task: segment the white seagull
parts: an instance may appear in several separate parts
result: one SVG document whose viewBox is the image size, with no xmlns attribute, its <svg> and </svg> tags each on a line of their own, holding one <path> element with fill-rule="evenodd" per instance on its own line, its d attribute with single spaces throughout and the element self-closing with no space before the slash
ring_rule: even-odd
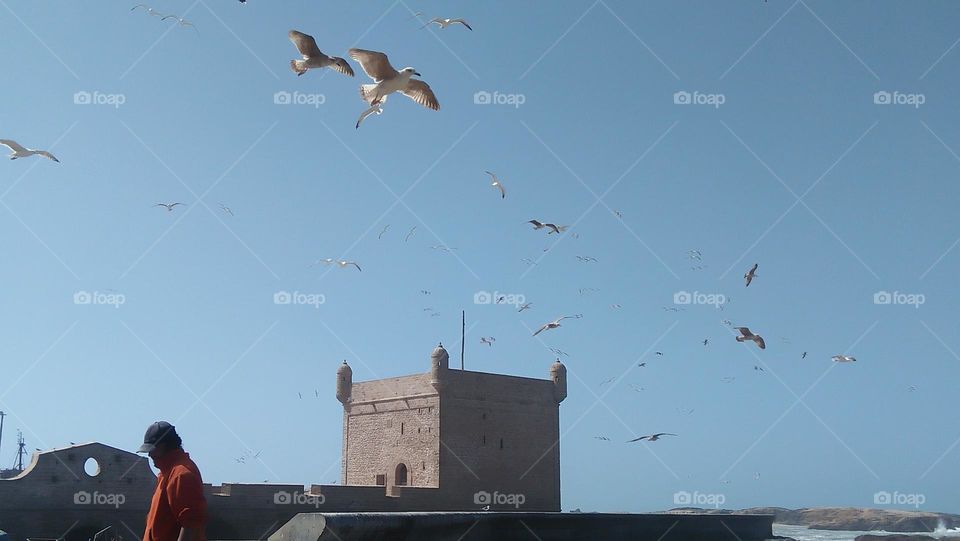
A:
<svg viewBox="0 0 960 541">
<path fill-rule="evenodd" d="M 395 92 L 399 92 L 412 99 L 419 104 L 433 110 L 439 110 L 440 106 L 430 86 L 422 80 L 411 78 L 415 75 L 420 76 L 413 67 L 404 68 L 398 72 L 390 63 L 386 54 L 379 52 L 353 48 L 348 51 L 349 56 L 359 62 L 365 73 L 374 80 L 373 84 L 360 85 L 361 98 L 370 105 L 378 104 L 388 95 Z"/>
<path fill-rule="evenodd" d="M 761 349 L 765 349 L 765 343 L 762 337 L 751 332 L 749 328 L 743 327 L 736 327 L 736 331 L 740 332 L 741 336 L 737 336 L 736 339 L 739 342 L 743 342 L 747 340 L 750 340 L 756 343 Z"/>
<path fill-rule="evenodd" d="M 339 260 L 331 258 L 328 258 L 317 261 L 314 265 L 321 263 L 329 265 L 330 264 L 337 264 L 341 268 L 345 268 L 351 265 L 355 266 L 358 271 L 363 271 L 357 263 L 353 261 Z"/>
<path fill-rule="evenodd" d="M 483 344 L 487 344 L 488 346 L 492 346 L 493 342 L 495 342 L 495 338 L 493 337 L 485 338 L 487 337 L 481 337 L 479 341 Z"/>
<path fill-rule="evenodd" d="M 493 173 L 489 171 L 484 171 L 492 177 L 491 186 L 498 188 L 501 194 L 501 199 L 505 198 L 505 190 L 502 184 L 499 180 L 497 176 Z"/>
<path fill-rule="evenodd" d="M 745 282 L 746 283 L 745 287 L 748 287 L 756 275 L 756 271 L 759 265 L 755 263 L 752 268 L 747 271 L 744 276 Z"/>
<path fill-rule="evenodd" d="M 529 309 L 532 305 L 532 303 L 523 303 L 519 308 L 518 313 L 524 311 L 525 309 Z"/>
<path fill-rule="evenodd" d="M 431 24 L 439 24 L 440 29 L 444 29 L 453 24 L 461 24 L 468 29 L 472 31 L 472 29 L 468 23 L 464 19 L 460 18 L 444 18 L 436 17 L 427 23 L 421 28 L 425 28 Z"/>
<path fill-rule="evenodd" d="M 288 34 L 289 39 L 296 47 L 301 54 L 303 58 L 289 61 L 291 68 L 299 77 L 311 69 L 329 67 L 343 74 L 353 77 L 355 73 L 345 59 L 338 57 L 330 57 L 320 51 L 314 38 L 307 34 L 291 29 Z"/>
<path fill-rule="evenodd" d="M 833 361 L 842 363 L 851 362 L 856 362 L 857 360 L 856 358 L 851 356 L 845 355 L 836 355 L 832 357 Z"/>
<path fill-rule="evenodd" d="M 183 27 L 187 27 L 187 26 L 191 27 L 198 32 L 198 31 L 193 23 L 189 21 L 184 18 L 173 15 L 166 15 L 161 18 L 161 22 L 167 19 L 172 18 L 176 20 L 178 25 Z"/>
<path fill-rule="evenodd" d="M 361 113 L 356 123 L 355 128 L 358 129 L 363 120 L 372 114 L 376 114 L 379 115 L 383 113 L 382 105 L 386 102 L 388 96 L 384 96 L 382 100 L 378 103 L 372 105 Z"/>
<path fill-rule="evenodd" d="M 149 15 L 164 17 L 164 15 L 158 12 L 153 8 L 143 4 L 139 4 L 132 7 L 130 11 L 134 11 L 138 8 L 144 8 Z"/>
<path fill-rule="evenodd" d="M 8 156 L 12 160 L 28 157 L 34 155 L 39 155 L 47 158 L 59 163 L 59 160 L 54 155 L 47 151 L 43 150 L 28 149 L 22 146 L 13 140 L 5 139 L 0 139 L 0 144 L 9 148 L 13 152 Z"/>
<path fill-rule="evenodd" d="M 652 441 L 650 442 L 657 441 L 663 436 L 669 435 L 672 436 L 677 436 L 676 434 L 670 433 L 657 433 L 655 434 L 641 436 L 637 438 L 627 441 L 627 443 L 635 442 L 643 440 Z"/>
<path fill-rule="evenodd" d="M 543 325 L 535 332 L 531 335 L 534 336 L 545 330 L 557 328 L 561 326 L 560 321 L 565 319 L 572 318 L 578 319 L 582 317 L 582 315 L 576 315 L 574 316 L 564 316 Z"/>
</svg>

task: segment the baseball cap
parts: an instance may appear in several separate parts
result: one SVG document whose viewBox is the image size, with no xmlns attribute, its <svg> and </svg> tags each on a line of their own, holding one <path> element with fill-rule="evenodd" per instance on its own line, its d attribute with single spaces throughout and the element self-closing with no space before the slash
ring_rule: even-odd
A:
<svg viewBox="0 0 960 541">
<path fill-rule="evenodd" d="M 150 425 L 145 433 L 143 443 L 137 451 L 139 453 L 148 453 L 154 449 L 158 443 L 169 440 L 175 439 L 177 435 L 175 427 L 168 422 L 164 421 L 159 421 Z"/>
</svg>

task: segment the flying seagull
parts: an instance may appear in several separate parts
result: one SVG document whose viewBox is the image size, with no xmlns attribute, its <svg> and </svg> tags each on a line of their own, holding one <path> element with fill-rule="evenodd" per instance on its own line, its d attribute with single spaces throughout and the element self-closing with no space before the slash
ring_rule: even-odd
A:
<svg viewBox="0 0 960 541">
<path fill-rule="evenodd" d="M 8 156 L 12 160 L 28 157 L 34 155 L 39 155 L 47 158 L 59 163 L 59 160 L 54 155 L 47 151 L 43 150 L 28 149 L 22 146 L 13 140 L 5 139 L 0 139 L 0 144 L 9 148 L 13 152 Z"/>
<path fill-rule="evenodd" d="M 165 207 L 168 212 L 172 212 L 173 208 L 179 205 L 183 205 L 182 203 L 176 202 L 174 203 L 157 203 L 153 206 L 160 206 Z"/>
<path fill-rule="evenodd" d="M 378 235 L 378 240 L 382 238 L 382 235 L 386 232 L 390 225 L 391 224 L 386 224 L 382 230 Z"/>
<path fill-rule="evenodd" d="M 358 271 L 363 271 L 355 261 L 338 260 L 331 258 L 325 258 L 314 263 L 314 265 L 321 263 L 329 265 L 330 264 L 337 264 L 341 268 L 345 268 L 351 265 L 357 268 Z"/>
<path fill-rule="evenodd" d="M 421 28 L 425 28 L 431 24 L 439 24 L 440 29 L 444 29 L 453 24 L 461 24 L 468 29 L 472 31 L 472 29 L 469 25 L 464 19 L 460 18 L 444 18 L 436 17 L 427 23 Z"/>
<path fill-rule="evenodd" d="M 311 69 L 329 67 L 343 74 L 353 77 L 355 73 L 345 59 L 338 57 L 330 57 L 320 51 L 314 38 L 307 34 L 294 30 L 289 30 L 288 37 L 302 55 L 303 59 L 295 59 L 290 61 L 291 68 L 299 77 Z"/>
<path fill-rule="evenodd" d="M 187 26 L 191 27 L 198 32 L 198 31 L 193 23 L 189 21 L 184 18 L 173 15 L 166 15 L 161 18 L 161 21 L 171 18 L 176 19 L 178 26 L 187 27 Z"/>
<path fill-rule="evenodd" d="M 551 231 L 548 231 L 548 235 L 551 234 L 556 233 L 558 234 L 566 230 L 569 226 L 558 226 L 547 222 L 544 226 L 551 229 Z"/>
<path fill-rule="evenodd" d="M 857 360 L 856 358 L 851 356 L 845 355 L 836 355 L 832 357 L 832 361 L 844 363 L 849 362 L 856 362 Z"/>
<path fill-rule="evenodd" d="M 356 129 L 359 129 L 360 125 L 364 119 L 373 114 L 379 115 L 384 112 L 382 105 L 386 102 L 387 97 L 385 96 L 379 103 L 371 105 L 368 109 L 364 110 L 359 116 L 355 126 Z"/>
<path fill-rule="evenodd" d="M 410 231 L 409 231 L 405 237 L 404 242 L 407 242 L 409 239 L 414 233 L 417 228 L 417 226 L 413 226 Z"/>
<path fill-rule="evenodd" d="M 493 337 L 488 338 L 484 337 L 480 337 L 480 342 L 483 344 L 487 344 L 488 346 L 492 346 L 493 342 L 495 342 L 495 338 Z"/>
<path fill-rule="evenodd" d="M 537 220 L 533 219 L 535 220 L 530 220 L 526 222 L 529 223 L 533 225 L 534 230 L 538 230 L 544 227 L 545 227 L 545 225 Z"/>
<path fill-rule="evenodd" d="M 745 287 L 748 287 L 756 275 L 756 271 L 759 265 L 755 263 L 752 268 L 747 271 L 744 276 L 745 282 L 746 283 Z"/>
<path fill-rule="evenodd" d="M 144 8 L 149 15 L 164 17 L 164 15 L 158 12 L 151 7 L 147 6 L 143 4 L 139 4 L 132 7 L 130 11 L 134 11 L 138 8 Z"/>
<path fill-rule="evenodd" d="M 221 203 L 220 206 L 221 210 L 230 215 L 230 216 L 234 216 L 233 210 Z"/>
<path fill-rule="evenodd" d="M 765 343 L 763 339 L 760 335 L 753 334 L 748 328 L 744 327 L 737 327 L 736 330 L 742 335 L 735 338 L 739 342 L 743 342 L 747 340 L 751 340 L 757 344 L 761 349 L 765 349 Z"/>
<path fill-rule="evenodd" d="M 491 185 L 498 188 L 501 194 L 501 199 L 505 198 L 505 190 L 502 184 L 499 180 L 497 176 L 493 173 L 489 171 L 484 171 L 492 177 L 492 181 Z"/>
<path fill-rule="evenodd" d="M 433 110 L 439 110 L 440 106 L 434 93 L 427 83 L 418 79 L 412 79 L 413 75 L 420 76 L 413 67 L 404 68 L 398 72 L 390 63 L 386 54 L 379 52 L 353 48 L 348 51 L 349 56 L 359 62 L 364 71 L 375 83 L 360 85 L 360 94 L 362 99 L 370 105 L 382 103 L 383 98 L 394 92 L 399 92 L 412 99 L 419 104 Z"/>
<path fill-rule="evenodd" d="M 609 437 L 601 436 L 594 436 L 594 439 L 597 439 L 603 441 L 611 441 Z"/>
<path fill-rule="evenodd" d="M 660 437 L 667 435 L 674 436 L 678 435 L 671 433 L 657 433 L 655 434 L 647 435 L 643 436 L 627 441 L 627 443 L 637 442 L 643 440 L 651 441 L 656 441 L 660 439 Z"/>
<path fill-rule="evenodd" d="M 532 303 L 525 303 L 521 305 L 518 310 L 518 313 L 524 311 L 525 309 L 529 309 L 532 305 Z"/>
<path fill-rule="evenodd" d="M 535 336 L 544 330 L 553 329 L 557 328 L 561 326 L 560 321 L 570 318 L 574 318 L 578 319 L 582 317 L 581 315 L 577 315 L 573 316 L 564 316 L 543 325 L 532 335 Z"/>
<path fill-rule="evenodd" d="M 807 354 L 807 353 L 808 352 L 804 351 L 801 358 L 804 359 L 806 358 Z"/>
</svg>

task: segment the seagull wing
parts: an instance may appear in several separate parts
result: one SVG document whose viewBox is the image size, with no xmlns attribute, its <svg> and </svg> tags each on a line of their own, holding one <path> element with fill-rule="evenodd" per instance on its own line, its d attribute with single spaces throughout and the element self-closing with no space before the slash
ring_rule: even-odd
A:
<svg viewBox="0 0 960 541">
<path fill-rule="evenodd" d="M 425 107 L 436 111 L 440 109 L 439 103 L 434 93 L 427 83 L 421 80 L 411 79 L 408 83 L 406 88 L 400 91 L 406 96 L 409 97 L 419 104 Z"/>
<path fill-rule="evenodd" d="M 758 346 L 762 349 L 765 349 L 765 343 L 762 337 L 758 335 L 754 335 L 753 339 Z"/>
<path fill-rule="evenodd" d="M 288 37 L 302 55 L 304 59 L 308 59 L 312 57 L 318 57 L 325 56 L 319 49 L 314 38 L 307 34 L 292 29 L 288 34 Z"/>
<path fill-rule="evenodd" d="M 467 28 L 467 29 L 472 31 L 472 27 L 463 19 L 459 18 L 455 19 L 451 19 L 450 24 L 458 23 L 461 24 Z"/>
<path fill-rule="evenodd" d="M 532 336 L 535 336 L 541 332 L 549 328 L 550 324 L 548 324 L 550 323 L 542 325 L 536 332 L 534 332 Z"/>
<path fill-rule="evenodd" d="M 750 328 L 742 327 L 737 327 L 736 330 L 744 337 L 749 338 L 753 337 L 753 333 L 748 329 Z"/>
<path fill-rule="evenodd" d="M 627 443 L 630 443 L 639 441 L 644 440 L 649 438 L 651 436 L 643 436 L 630 440 L 628 440 Z"/>
<path fill-rule="evenodd" d="M 16 142 L 12 140 L 0 139 L 0 145 L 6 146 L 15 152 L 24 152 L 28 150 Z"/>
<path fill-rule="evenodd" d="M 360 63 L 365 73 L 374 80 L 379 82 L 385 79 L 390 79 L 398 76 L 398 72 L 391 65 L 386 54 L 379 52 L 353 48 L 348 51 L 349 56 Z"/>
<path fill-rule="evenodd" d="M 359 265 L 355 262 L 349 262 L 346 264 L 355 266 L 358 270 L 358 271 L 362 271 L 362 270 Z"/>
<path fill-rule="evenodd" d="M 355 74 L 352 68 L 346 60 L 340 57 L 330 57 L 333 62 L 330 66 L 333 69 L 343 74 L 353 77 Z M 383 98 L 381 102 L 385 101 Z"/>
</svg>

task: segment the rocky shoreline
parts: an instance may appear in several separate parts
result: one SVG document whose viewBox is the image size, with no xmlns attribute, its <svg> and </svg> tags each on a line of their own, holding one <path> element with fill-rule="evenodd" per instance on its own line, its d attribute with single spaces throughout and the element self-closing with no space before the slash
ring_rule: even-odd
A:
<svg viewBox="0 0 960 541">
<path fill-rule="evenodd" d="M 806 526 L 811 529 L 832 530 L 903 532 L 933 532 L 940 528 L 952 529 L 960 527 L 960 515 L 944 513 L 920 511 L 907 511 L 865 508 L 849 508 L 833 507 L 790 509 L 779 507 L 756 507 L 738 510 L 730 510 L 691 508 L 678 508 L 669 510 L 670 513 L 702 513 L 763 514 L 774 515 L 775 523 Z M 884 541 L 909 541 L 880 536 L 874 537 L 884 537 Z M 863 539 L 859 541 L 880 541 L 875 539 Z M 927 541 L 918 539 L 913 541 Z"/>
</svg>

